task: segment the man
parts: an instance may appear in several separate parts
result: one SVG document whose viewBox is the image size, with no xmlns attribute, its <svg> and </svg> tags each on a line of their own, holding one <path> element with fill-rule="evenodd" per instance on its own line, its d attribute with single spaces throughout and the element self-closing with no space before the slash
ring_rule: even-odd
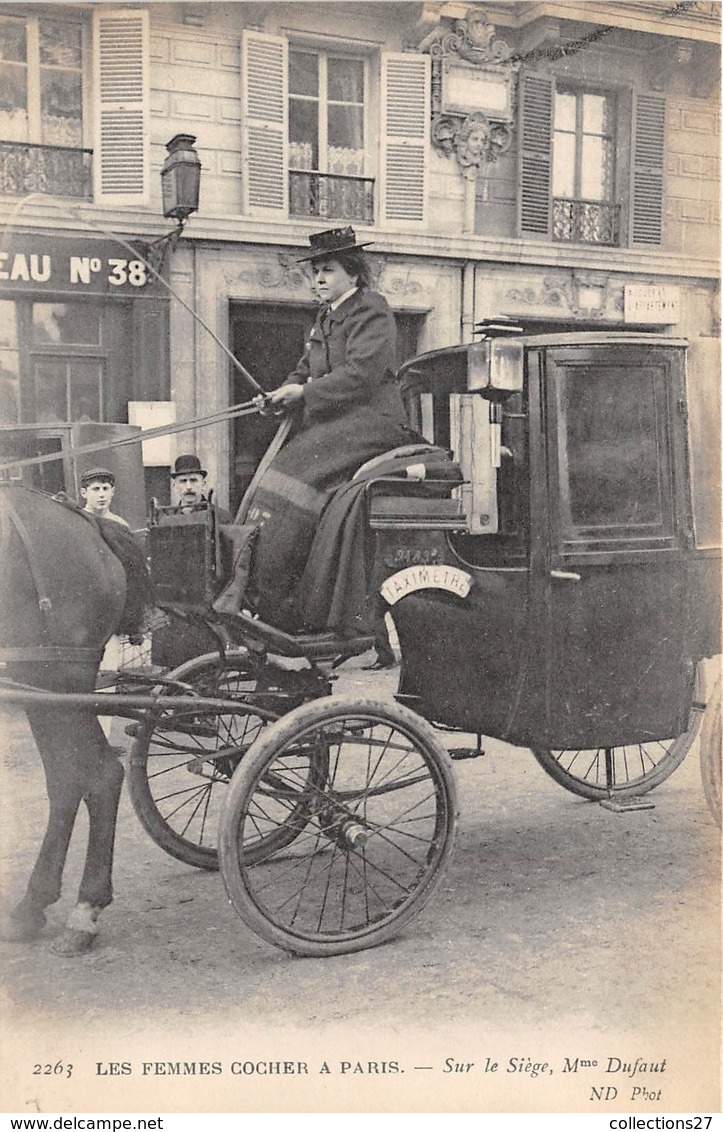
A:
<svg viewBox="0 0 723 1132">
<path fill-rule="evenodd" d="M 110 508 L 115 491 L 115 476 L 109 469 L 101 467 L 94 467 L 84 472 L 81 477 L 80 484 L 80 494 L 85 502 L 84 510 L 92 515 L 116 522 L 129 529 L 128 523 L 120 516 L 112 512 Z"/>
<path fill-rule="evenodd" d="M 178 515 L 191 515 L 198 512 L 198 522 L 202 523 L 209 506 L 207 474 L 196 454 L 182 454 L 176 458 L 171 474 L 171 508 L 164 511 L 158 520 L 160 526 L 176 524 Z M 217 650 L 218 642 L 211 632 L 195 622 L 187 623 L 174 618 L 170 624 L 161 626 L 153 631 L 151 656 L 153 663 L 165 668 L 174 668 L 196 656 Z M 233 520 L 229 512 L 213 504 L 217 523 L 221 525 L 232 524 Z M 175 569 L 179 577 L 184 574 L 184 563 L 179 561 Z"/>
<path fill-rule="evenodd" d="M 207 509 L 209 500 L 206 493 L 207 483 L 207 472 L 202 466 L 198 456 L 191 454 L 177 456 L 171 476 L 171 495 L 172 503 L 179 512 L 185 514 Z M 216 507 L 218 521 L 223 524 L 233 522 L 230 513 L 220 507 Z"/>
</svg>

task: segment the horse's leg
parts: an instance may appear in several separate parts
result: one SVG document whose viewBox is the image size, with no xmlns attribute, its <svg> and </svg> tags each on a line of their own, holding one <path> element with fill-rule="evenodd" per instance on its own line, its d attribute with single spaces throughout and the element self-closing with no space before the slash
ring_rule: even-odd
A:
<svg viewBox="0 0 723 1132">
<path fill-rule="evenodd" d="M 51 946 L 54 953 L 68 956 L 83 954 L 92 946 L 97 935 L 97 920 L 102 910 L 112 902 L 112 868 L 115 833 L 119 801 L 123 780 L 123 768 L 109 747 L 97 719 L 88 721 L 98 727 L 95 736 L 97 756 L 82 796 L 89 815 L 88 843 L 84 870 L 78 894 L 78 902 L 69 915 L 63 935 Z"/>
<path fill-rule="evenodd" d="M 83 781 L 79 765 L 78 750 L 82 740 L 82 728 L 78 719 L 65 710 L 31 709 L 26 713 L 44 768 L 49 809 L 45 834 L 23 898 L 10 915 L 10 922 L 2 933 L 7 937 L 18 940 L 33 939 L 45 923 L 45 909 L 58 900 L 61 891 L 62 875 L 68 848 L 83 791 Z"/>
<path fill-rule="evenodd" d="M 8 939 L 27 940 L 37 936 L 45 921 L 45 909 L 59 899 L 66 856 L 81 799 L 85 800 L 89 815 L 89 840 L 78 903 L 71 913 L 66 930 L 52 949 L 62 954 L 81 954 L 91 946 L 97 932 L 96 920 L 101 910 L 112 901 L 112 867 L 114 834 L 123 774 L 122 767 L 112 754 L 96 715 L 81 711 L 71 713 L 62 709 L 30 709 L 28 718 L 44 767 L 49 807 L 47 827 L 24 897 L 10 915 L 10 922 L 2 932 Z"/>
</svg>

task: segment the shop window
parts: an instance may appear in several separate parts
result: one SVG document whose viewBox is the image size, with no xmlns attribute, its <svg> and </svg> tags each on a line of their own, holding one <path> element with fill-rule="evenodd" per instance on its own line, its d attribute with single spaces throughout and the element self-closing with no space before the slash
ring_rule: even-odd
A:
<svg viewBox="0 0 723 1132">
<path fill-rule="evenodd" d="M 16 425 L 20 418 L 20 396 L 18 334 L 16 312 L 16 304 L 9 300 L 1 300 L 0 305 L 0 426 Z"/>
<path fill-rule="evenodd" d="M 73 303 L 34 303 L 32 311 L 33 342 L 40 345 L 50 343 L 100 345 L 100 312 L 98 308 L 89 304 Z"/>
<path fill-rule="evenodd" d="M 96 304 L 73 302 L 66 303 L 32 302 L 29 310 L 31 394 L 27 401 L 24 417 L 38 423 L 85 420 L 101 421 L 105 419 L 108 394 L 105 377 L 109 344 L 104 342 L 102 309 Z"/>
<path fill-rule="evenodd" d="M 36 408 L 35 418 L 38 423 L 87 420 L 96 421 L 103 420 L 102 406 L 103 402 L 103 365 L 100 360 L 74 358 L 34 359 L 33 373 Z"/>
</svg>

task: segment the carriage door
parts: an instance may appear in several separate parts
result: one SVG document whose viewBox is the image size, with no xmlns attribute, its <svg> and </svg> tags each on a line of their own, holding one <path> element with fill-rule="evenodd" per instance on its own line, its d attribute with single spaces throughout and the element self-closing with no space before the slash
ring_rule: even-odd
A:
<svg viewBox="0 0 723 1132">
<path fill-rule="evenodd" d="M 556 747 L 609 746 L 677 735 L 686 729 L 691 675 L 684 658 L 686 610 L 685 547 L 690 524 L 685 476 L 683 348 L 634 343 L 551 347 L 537 356 L 547 412 L 548 554 L 545 585 L 547 633 L 547 715 L 549 743 Z"/>
</svg>

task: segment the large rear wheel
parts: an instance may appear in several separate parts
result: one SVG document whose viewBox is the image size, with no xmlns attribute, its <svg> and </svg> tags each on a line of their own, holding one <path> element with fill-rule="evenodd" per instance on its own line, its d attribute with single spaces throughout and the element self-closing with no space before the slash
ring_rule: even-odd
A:
<svg viewBox="0 0 723 1132">
<path fill-rule="evenodd" d="M 701 699 L 701 679 L 697 672 L 687 730 L 677 737 L 613 747 L 601 747 L 586 749 L 561 749 L 557 750 L 533 748 L 533 753 L 539 764 L 559 785 L 584 798 L 595 801 L 635 797 L 645 794 L 665 781 L 682 762 L 693 743 L 700 728 L 705 706 Z"/>
<path fill-rule="evenodd" d="M 324 957 L 363 949 L 389 940 L 428 900 L 452 847 L 457 809 L 450 759 L 430 725 L 404 707 L 383 701 L 332 697 L 300 707 L 264 730 L 233 776 L 222 821 L 219 849 L 222 875 L 231 903 L 247 925 L 264 939 L 302 956 Z"/>
<path fill-rule="evenodd" d="M 722 744 L 721 703 L 721 682 L 720 677 L 716 682 L 707 704 L 700 737 L 700 761 L 702 782 L 706 800 L 711 813 L 718 825 L 721 826 L 721 793 L 722 771 L 721 763 L 723 755 Z"/>
<path fill-rule="evenodd" d="M 231 652 L 222 660 L 218 654 L 209 654 L 190 660 L 167 675 L 159 705 L 142 723 L 133 725 L 135 735 L 130 751 L 127 779 L 132 806 L 146 831 L 164 851 L 185 863 L 210 870 L 218 869 L 217 839 L 221 809 L 233 772 L 264 726 L 275 715 L 251 703 L 257 684 L 256 664 L 244 649 Z M 238 701 L 237 711 L 179 710 L 173 706 L 174 694 Z"/>
</svg>

